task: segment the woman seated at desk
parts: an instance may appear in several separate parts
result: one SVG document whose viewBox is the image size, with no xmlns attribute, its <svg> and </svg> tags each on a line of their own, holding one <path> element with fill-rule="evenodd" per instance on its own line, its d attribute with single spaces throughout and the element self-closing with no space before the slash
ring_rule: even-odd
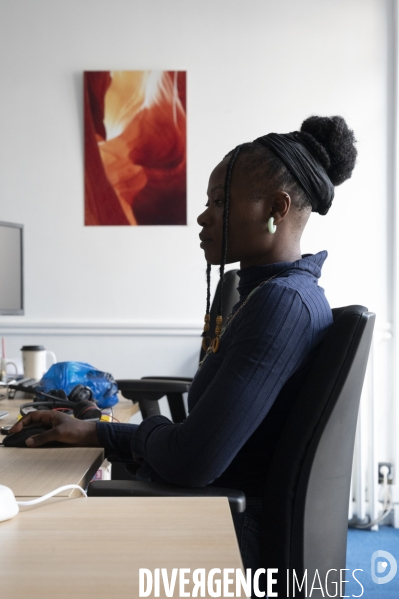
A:
<svg viewBox="0 0 399 599">
<path fill-rule="evenodd" d="M 136 460 L 140 465 L 136 477 L 191 487 L 210 485 L 240 489 L 247 495 L 245 526 L 249 523 L 253 536 L 242 556 L 245 567 L 259 568 L 259 540 L 257 536 L 264 476 L 272 447 L 284 417 L 284 406 L 288 406 L 306 373 L 310 358 L 332 322 L 332 312 L 318 281 L 327 252 L 323 251 L 313 255 L 301 255 L 300 239 L 311 212 L 328 213 L 334 196 L 334 187 L 350 177 L 356 160 L 353 134 L 341 117 L 311 117 L 302 124 L 301 131 L 283 135 L 272 133 L 236 147 L 216 167 L 210 176 L 206 209 L 198 218 L 201 243 L 208 265 L 219 265 L 222 278 L 225 263 L 240 262 L 239 301 L 223 328 L 212 342 L 191 386 L 188 397 L 189 415 L 183 423 L 175 424 L 163 416 L 151 416 L 139 425 L 96 423 L 77 420 L 55 411 L 31 413 L 13 427 L 12 432 L 35 420 L 53 426 L 49 431 L 27 440 L 27 444 L 35 447 L 53 439 L 79 446 L 103 446 L 106 452 L 127 461 Z M 235 521 L 239 542 L 248 531 L 243 529 L 244 517 L 237 517 Z"/>
</svg>

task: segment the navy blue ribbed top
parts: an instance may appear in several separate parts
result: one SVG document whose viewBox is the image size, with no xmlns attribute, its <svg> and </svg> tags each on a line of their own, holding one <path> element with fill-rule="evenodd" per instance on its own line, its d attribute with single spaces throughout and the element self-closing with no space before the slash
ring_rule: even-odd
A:
<svg viewBox="0 0 399 599">
<path fill-rule="evenodd" d="M 97 423 L 98 436 L 108 455 L 116 455 L 125 460 L 132 461 L 132 452 L 145 460 L 138 474 L 159 481 L 166 481 L 184 486 L 202 486 L 210 484 L 241 489 L 249 496 L 261 496 L 263 492 L 263 480 L 274 445 L 290 404 L 305 374 L 311 357 L 332 322 L 332 314 L 323 290 L 317 283 L 328 252 L 321 252 L 315 255 L 307 255 L 295 262 L 255 266 L 239 271 L 240 282 L 239 286 L 240 300 L 233 310 L 235 314 L 221 336 L 219 351 L 208 355 L 196 373 L 188 395 L 189 416 L 182 424 L 175 424 L 163 416 L 154 416 L 146 419 L 139 425 Z"/>
</svg>

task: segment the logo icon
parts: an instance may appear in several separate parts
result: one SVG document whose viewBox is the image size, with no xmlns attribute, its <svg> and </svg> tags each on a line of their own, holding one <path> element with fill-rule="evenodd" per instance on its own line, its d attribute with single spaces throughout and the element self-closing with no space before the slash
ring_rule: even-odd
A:
<svg viewBox="0 0 399 599">
<path fill-rule="evenodd" d="M 391 581 L 395 576 L 397 572 L 397 561 L 391 553 L 382 550 L 378 550 L 373 553 L 371 560 L 371 574 L 373 582 L 377 584 L 385 584 Z M 387 571 L 388 563 L 390 566 L 390 570 L 389 568 L 388 573 L 383 576 L 380 575 Z M 385 561 L 380 561 L 382 557 Z"/>
</svg>

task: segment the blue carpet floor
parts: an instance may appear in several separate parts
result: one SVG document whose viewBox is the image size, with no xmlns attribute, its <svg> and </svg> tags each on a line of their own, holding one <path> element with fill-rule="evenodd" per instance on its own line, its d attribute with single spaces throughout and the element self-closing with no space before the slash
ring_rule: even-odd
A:
<svg viewBox="0 0 399 599">
<path fill-rule="evenodd" d="M 365 599 L 399 599 L 399 529 L 382 525 L 377 532 L 362 530 L 350 529 L 348 533 L 347 556 L 347 568 L 351 571 L 346 574 L 349 581 L 346 585 L 345 595 L 351 597 L 360 595 Z M 388 552 L 396 559 L 398 566 L 398 571 L 393 580 L 382 585 L 372 581 L 371 573 L 371 562 L 373 553 L 380 550 Z M 377 557 L 375 565 L 376 577 L 381 580 L 388 576 L 391 569 L 388 559 Z M 364 588 L 363 595 L 361 586 L 353 579 L 352 572 L 359 567 L 363 572 L 354 573 Z M 381 566 L 377 568 L 380 561 Z"/>
</svg>

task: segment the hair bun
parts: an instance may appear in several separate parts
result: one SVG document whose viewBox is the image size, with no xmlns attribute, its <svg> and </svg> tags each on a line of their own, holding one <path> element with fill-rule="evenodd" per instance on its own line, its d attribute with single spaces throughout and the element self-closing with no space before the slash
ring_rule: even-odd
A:
<svg viewBox="0 0 399 599">
<path fill-rule="evenodd" d="M 325 169 L 330 179 L 334 186 L 339 185 L 351 176 L 356 161 L 357 151 L 354 145 L 356 141 L 354 135 L 353 131 L 349 129 L 344 119 L 340 116 L 324 117 L 312 116 L 305 120 L 302 124 L 299 134 L 300 139 L 309 150 L 319 161 Z"/>
</svg>

